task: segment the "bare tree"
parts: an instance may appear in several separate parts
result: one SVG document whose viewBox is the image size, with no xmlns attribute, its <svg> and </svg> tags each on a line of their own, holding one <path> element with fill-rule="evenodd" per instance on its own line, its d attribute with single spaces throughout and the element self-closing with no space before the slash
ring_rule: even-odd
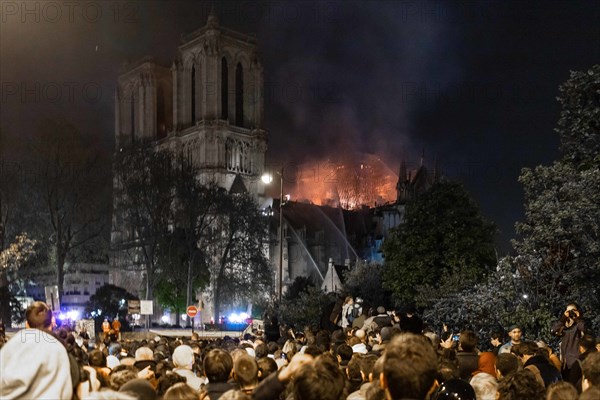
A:
<svg viewBox="0 0 600 400">
<path fill-rule="evenodd" d="M 59 292 L 62 296 L 65 270 L 65 263 L 70 259 L 77 259 L 79 254 L 86 254 L 86 257 L 98 257 L 102 250 L 101 244 L 107 231 L 109 218 L 110 175 L 106 166 L 108 160 L 103 160 L 95 147 L 67 120 L 60 118 L 46 119 L 40 129 L 40 135 L 32 142 L 33 154 L 32 164 L 36 168 L 37 179 L 32 180 L 28 195 L 35 206 L 32 214 L 43 227 L 39 234 L 48 245 L 51 251 L 51 258 L 55 268 Z"/>
</svg>

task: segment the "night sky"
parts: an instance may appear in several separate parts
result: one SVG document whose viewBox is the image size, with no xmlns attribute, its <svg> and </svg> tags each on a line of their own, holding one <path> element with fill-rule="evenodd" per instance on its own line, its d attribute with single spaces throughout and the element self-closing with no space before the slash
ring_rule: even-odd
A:
<svg viewBox="0 0 600 400">
<path fill-rule="evenodd" d="M 289 165 L 364 153 L 378 154 L 396 172 L 402 158 L 416 166 L 424 149 L 426 164 L 438 158 L 444 176 L 463 182 L 480 204 L 485 215 L 500 227 L 499 252 L 509 252 L 509 239 L 514 237 L 514 222 L 523 218 L 523 195 L 517 179 L 521 168 L 550 163 L 560 155 L 558 138 L 553 130 L 559 115 L 558 85 L 568 79 L 570 70 L 584 70 L 600 60 L 600 2 L 558 1 L 537 2 L 479 1 L 438 2 L 418 1 L 274 1 L 258 2 L 146 1 L 26 2 L 0 1 L 1 146 L 8 155 L 14 139 L 35 137 L 39 121 L 48 116 L 64 116 L 95 142 L 99 152 L 111 154 L 114 144 L 114 91 L 121 64 L 149 55 L 168 66 L 176 56 L 181 35 L 203 26 L 213 5 L 222 26 L 257 35 L 264 67 L 266 127 L 270 132 L 267 163 Z"/>
</svg>

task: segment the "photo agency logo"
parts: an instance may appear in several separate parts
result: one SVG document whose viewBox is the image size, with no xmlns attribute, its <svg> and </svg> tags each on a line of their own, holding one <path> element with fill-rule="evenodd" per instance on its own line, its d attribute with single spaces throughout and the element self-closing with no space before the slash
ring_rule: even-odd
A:
<svg viewBox="0 0 600 400">
<path fill-rule="evenodd" d="M 0 1 L 0 20 L 3 24 L 18 23 L 68 23 L 72 24 L 83 23 L 115 22 L 124 23 L 138 23 L 139 7 L 142 2 L 134 1 L 19 1 L 4 1 Z"/>
<path fill-rule="evenodd" d="M 51 81 L 49 82 L 37 81 L 32 82 L 22 81 L 16 82 L 2 82 L 0 85 L 0 103 L 4 104 L 17 102 L 23 104 L 39 104 L 43 103 L 52 104 L 77 104 L 81 103 L 96 104 L 101 100 L 103 92 L 102 88 L 97 82 L 79 82 L 67 81 L 63 82 Z"/>
</svg>

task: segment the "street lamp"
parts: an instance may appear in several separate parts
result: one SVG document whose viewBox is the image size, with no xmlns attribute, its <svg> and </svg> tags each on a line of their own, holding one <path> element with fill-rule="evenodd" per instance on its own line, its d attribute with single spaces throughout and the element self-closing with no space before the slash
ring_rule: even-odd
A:
<svg viewBox="0 0 600 400">
<path fill-rule="evenodd" d="M 283 273 L 283 166 L 280 171 L 276 171 L 280 178 L 280 193 L 279 216 L 279 233 L 278 237 L 279 241 L 279 254 L 278 277 L 278 298 L 280 302 L 282 298 L 282 287 L 283 281 L 282 277 Z M 267 173 L 262 176 L 262 180 L 265 184 L 269 184 L 273 181 L 273 177 L 271 173 Z"/>
</svg>

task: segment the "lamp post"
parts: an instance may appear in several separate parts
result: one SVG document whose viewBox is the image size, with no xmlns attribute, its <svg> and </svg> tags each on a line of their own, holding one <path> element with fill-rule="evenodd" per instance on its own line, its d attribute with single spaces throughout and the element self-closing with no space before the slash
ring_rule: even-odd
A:
<svg viewBox="0 0 600 400">
<path fill-rule="evenodd" d="M 279 248 L 278 281 L 278 298 L 280 302 L 282 298 L 283 274 L 283 166 L 281 170 L 276 172 L 280 178 L 280 193 L 279 216 L 279 230 L 278 234 Z M 273 176 L 269 173 L 262 175 L 262 180 L 265 184 L 269 184 L 273 181 Z"/>
</svg>

